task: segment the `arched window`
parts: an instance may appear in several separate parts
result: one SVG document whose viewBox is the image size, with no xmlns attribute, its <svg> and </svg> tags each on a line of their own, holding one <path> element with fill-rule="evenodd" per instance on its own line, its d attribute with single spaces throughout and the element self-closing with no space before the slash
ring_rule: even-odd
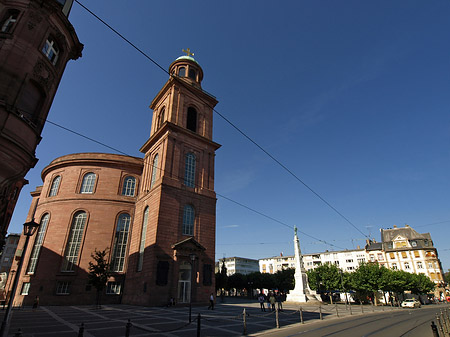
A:
<svg viewBox="0 0 450 337">
<path fill-rule="evenodd" d="M 124 179 L 124 180 L 122 192 L 122 195 L 127 196 L 134 196 L 135 194 L 136 180 L 134 177 L 130 176 L 129 176 Z"/>
<path fill-rule="evenodd" d="M 189 107 L 187 111 L 187 129 L 192 130 L 190 131 L 196 132 L 197 130 L 197 112 L 195 108 L 191 107 Z"/>
<path fill-rule="evenodd" d="M 62 271 L 74 271 L 74 266 L 76 266 L 78 261 L 78 256 L 80 249 L 87 218 L 87 214 L 83 211 L 78 211 L 74 216 L 72 222 L 70 231 L 65 250 Z"/>
<path fill-rule="evenodd" d="M 53 179 L 52 184 L 49 193 L 48 197 L 56 196 L 58 192 L 60 181 L 61 180 L 61 176 L 57 176 Z"/>
<path fill-rule="evenodd" d="M 129 227 L 131 218 L 129 214 L 121 214 L 118 219 L 114 240 L 113 249 L 113 254 L 111 258 L 110 266 L 111 271 L 116 272 L 122 272 L 124 268 L 124 264 L 126 255 L 128 238 L 129 231 Z"/>
<path fill-rule="evenodd" d="M 46 231 L 46 230 L 49 220 L 50 217 L 48 213 L 47 213 L 42 216 L 39 226 L 39 228 L 34 244 L 30 257 L 29 264 L 28 263 L 27 273 L 34 273 L 35 271 L 39 255 L 44 239 Z"/>
<path fill-rule="evenodd" d="M 80 191 L 80 193 L 93 193 L 96 179 L 96 174 L 91 172 L 84 175 Z"/>
<path fill-rule="evenodd" d="M 139 253 L 137 268 L 137 271 L 142 271 L 143 266 L 143 262 L 145 247 L 146 235 L 148 220 L 149 211 L 149 207 L 147 206 L 144 211 L 142 226 Z"/>
<path fill-rule="evenodd" d="M 164 122 L 165 116 L 165 108 L 163 108 L 160 113 L 159 115 L 158 124 L 158 128 L 160 128 Z"/>
<path fill-rule="evenodd" d="M 57 43 L 56 42 L 53 38 L 49 37 L 46 41 L 43 47 L 42 51 L 43 53 L 53 65 L 56 65 L 60 52 L 60 50 Z"/>
<path fill-rule="evenodd" d="M 184 184 L 189 187 L 195 187 L 195 177 L 196 159 L 195 155 L 192 153 L 187 153 L 185 159 L 185 169 Z"/>
<path fill-rule="evenodd" d="M 18 10 L 14 9 L 9 9 L 11 10 L 8 10 L 4 18 L 1 23 L 1 32 L 7 33 L 11 33 L 16 22 L 20 12 Z"/>
<path fill-rule="evenodd" d="M 195 69 L 191 68 L 189 68 L 189 70 L 188 74 L 189 78 L 194 79 L 192 80 L 196 80 L 196 73 Z"/>
<path fill-rule="evenodd" d="M 150 188 L 152 188 L 153 187 L 157 177 L 157 173 L 158 161 L 159 156 L 157 153 L 153 160 L 152 168 L 152 172 Z"/>
<path fill-rule="evenodd" d="M 185 67 L 180 67 L 178 71 L 178 76 L 183 77 L 187 76 L 186 75 L 186 71 Z"/>
<path fill-rule="evenodd" d="M 192 237 L 194 230 L 194 223 L 195 215 L 194 208 L 190 205 L 186 205 L 184 206 L 183 215 L 182 234 L 185 235 L 191 235 Z"/>
</svg>

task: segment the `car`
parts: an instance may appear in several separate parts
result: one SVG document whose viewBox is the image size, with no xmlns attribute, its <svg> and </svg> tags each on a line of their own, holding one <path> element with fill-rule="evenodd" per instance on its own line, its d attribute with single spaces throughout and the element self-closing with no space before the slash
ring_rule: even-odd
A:
<svg viewBox="0 0 450 337">
<path fill-rule="evenodd" d="M 421 307 L 421 303 L 418 300 L 414 299 L 407 299 L 402 302 L 401 307 L 406 308 L 414 308 L 418 307 L 419 308 Z"/>
</svg>

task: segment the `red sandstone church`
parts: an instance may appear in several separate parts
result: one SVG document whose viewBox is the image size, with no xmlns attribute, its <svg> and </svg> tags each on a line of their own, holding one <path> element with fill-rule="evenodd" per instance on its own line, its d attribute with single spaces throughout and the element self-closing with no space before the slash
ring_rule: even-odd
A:
<svg viewBox="0 0 450 337">
<path fill-rule="evenodd" d="M 91 304 L 95 302 L 96 291 L 88 282 L 88 268 L 93 251 L 108 249 L 108 258 L 112 273 L 102 298 L 102 303 L 123 303 L 141 305 L 166 305 L 172 297 L 178 303 L 207 302 L 214 288 L 215 232 L 216 196 L 214 190 L 214 156 L 220 145 L 212 141 L 213 108 L 218 100 L 201 89 L 203 70 L 190 54 L 177 59 L 170 66 L 170 78 L 151 103 L 153 114 L 150 137 L 140 150 L 144 155 L 144 159 L 113 154 L 85 153 L 67 155 L 53 160 L 42 172 L 43 185 L 36 188 L 27 221 L 34 219 L 40 224 L 38 231 L 31 239 L 24 257 L 24 262 L 16 295 L 16 304 L 30 305 L 38 295 L 41 304 L 52 305 Z M 23 236 L 18 248 L 23 247 L 25 241 Z"/>
</svg>

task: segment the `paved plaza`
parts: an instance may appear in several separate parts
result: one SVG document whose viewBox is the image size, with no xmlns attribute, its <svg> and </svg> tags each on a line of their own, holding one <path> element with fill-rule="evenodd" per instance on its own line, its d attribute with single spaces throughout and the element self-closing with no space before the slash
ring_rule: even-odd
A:
<svg viewBox="0 0 450 337">
<path fill-rule="evenodd" d="M 201 336 L 241 336 L 244 331 L 244 322 L 243 313 L 245 308 L 247 332 L 249 336 L 256 336 L 263 335 L 272 329 L 276 329 L 276 313 L 271 311 L 262 312 L 258 302 L 239 298 L 227 298 L 223 304 L 219 298 L 214 310 L 208 310 L 207 306 L 197 307 L 192 307 L 192 323 L 189 325 L 189 307 L 146 307 L 123 305 L 104 305 L 101 309 L 97 309 L 92 306 L 42 306 L 34 311 L 30 308 L 17 309 L 13 310 L 9 336 L 14 336 L 20 328 L 23 337 L 78 337 L 81 324 L 84 324 L 84 337 L 121 337 L 126 335 L 126 325 L 130 319 L 129 336 L 167 336 L 171 337 L 182 336 L 197 336 L 197 315 L 201 316 L 200 322 Z M 324 320 L 350 315 L 350 308 L 342 304 L 334 305 L 321 305 L 317 304 L 305 305 L 301 307 L 297 304 L 283 303 L 283 312 L 279 312 L 279 328 L 301 323 L 301 315 L 305 324 L 310 324 L 319 320 L 321 311 Z M 402 310 L 397 308 L 352 305 L 352 315 L 358 315 L 391 310 Z"/>
</svg>

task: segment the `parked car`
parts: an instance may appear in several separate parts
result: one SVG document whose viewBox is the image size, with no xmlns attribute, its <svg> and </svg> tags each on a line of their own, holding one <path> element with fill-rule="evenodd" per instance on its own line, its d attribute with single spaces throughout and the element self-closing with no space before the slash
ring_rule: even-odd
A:
<svg viewBox="0 0 450 337">
<path fill-rule="evenodd" d="M 406 308 L 414 308 L 418 307 L 419 308 L 421 307 L 421 303 L 418 300 L 414 299 L 407 299 L 402 302 L 401 307 Z"/>
</svg>

